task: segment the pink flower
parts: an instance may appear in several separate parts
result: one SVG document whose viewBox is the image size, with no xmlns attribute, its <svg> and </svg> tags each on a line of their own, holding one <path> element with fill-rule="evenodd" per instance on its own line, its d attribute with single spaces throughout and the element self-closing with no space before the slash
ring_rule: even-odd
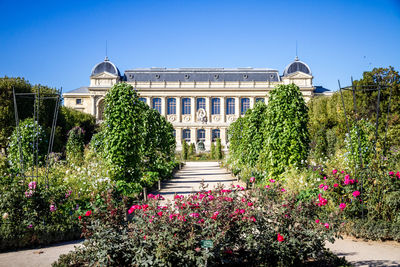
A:
<svg viewBox="0 0 400 267">
<path fill-rule="evenodd" d="M 145 234 L 143 238 L 145 241 L 147 237 Z"/>
<path fill-rule="evenodd" d="M 174 218 L 175 216 L 176 218 L 177 214 L 170 214 L 169 217 L 170 220 L 173 220 Z"/>
<path fill-rule="evenodd" d="M 212 195 L 210 195 L 208 196 L 209 200 L 214 200 L 216 198 Z"/>
<path fill-rule="evenodd" d="M 57 210 L 56 206 L 53 204 L 51 204 L 50 207 L 50 212 L 53 212 Z"/>
<path fill-rule="evenodd" d="M 249 202 L 246 204 L 250 207 L 253 206 L 253 203 Z"/>
<path fill-rule="evenodd" d="M 205 220 L 203 219 L 201 219 L 197 222 L 200 223 L 204 223 Z"/>
<path fill-rule="evenodd" d="M 242 202 L 246 202 L 246 199 L 244 198 L 241 199 Z"/>
<path fill-rule="evenodd" d="M 240 209 L 240 211 L 238 211 L 242 214 L 246 212 L 245 211 L 244 209 Z"/>
<path fill-rule="evenodd" d="M 326 180 L 327 178 L 328 177 L 324 176 L 323 179 Z"/>
<path fill-rule="evenodd" d="M 339 206 L 342 211 L 343 211 L 346 206 L 346 204 L 344 203 L 340 203 L 340 205 Z"/>
<path fill-rule="evenodd" d="M 336 174 L 337 172 L 337 170 L 335 169 L 331 171 L 333 172 L 331 173 Z"/>
<path fill-rule="evenodd" d="M 390 176 L 394 176 L 394 172 L 392 171 L 390 171 L 389 174 Z"/>
<path fill-rule="evenodd" d="M 233 198 L 227 197 L 225 197 L 225 200 L 229 202 L 232 202 Z"/>
<path fill-rule="evenodd" d="M 270 186 L 271 185 L 265 185 L 267 186 L 263 187 L 267 189 L 268 188 L 269 190 Z"/>
<path fill-rule="evenodd" d="M 147 198 L 148 196 L 149 200 L 150 198 L 153 199 L 156 197 L 152 194 L 148 194 Z"/>
<path fill-rule="evenodd" d="M 161 211 L 156 214 L 159 215 L 161 217 L 163 214 L 163 212 Z"/>
<path fill-rule="evenodd" d="M 321 220 L 317 219 L 314 221 L 318 224 L 320 221 Z"/>
<path fill-rule="evenodd" d="M 250 219 L 251 220 L 254 222 L 256 222 L 256 218 L 253 216 L 251 216 Z"/>
<path fill-rule="evenodd" d="M 189 214 L 189 216 L 195 218 L 199 218 L 199 213 L 193 213 Z"/>
<path fill-rule="evenodd" d="M 82 218 L 82 216 L 78 216 L 78 219 L 81 220 Z"/>
<path fill-rule="evenodd" d="M 268 180 L 272 183 L 275 183 L 275 180 L 273 179 Z"/>
<path fill-rule="evenodd" d="M 37 184 L 36 181 L 31 181 L 28 185 L 29 189 L 33 190 L 36 189 Z"/>
<path fill-rule="evenodd" d="M 216 220 L 218 215 L 219 215 L 219 212 L 217 211 L 215 212 L 214 213 L 214 214 L 211 218 L 215 220 Z"/>
<path fill-rule="evenodd" d="M 90 216 L 92 213 L 92 211 L 90 210 L 86 212 L 85 215 L 86 216 Z"/>
<path fill-rule="evenodd" d="M 344 174 L 344 171 L 341 171 L 341 174 Z"/>
<path fill-rule="evenodd" d="M 26 227 L 28 228 L 32 228 L 33 226 L 34 225 L 30 224 Z"/>
<path fill-rule="evenodd" d="M 321 190 L 324 186 L 324 184 L 320 184 L 319 187 Z"/>
<path fill-rule="evenodd" d="M 181 195 L 176 195 L 175 194 L 174 199 L 181 199 L 185 196 Z"/>
<path fill-rule="evenodd" d="M 278 242 L 283 242 L 284 241 L 284 237 L 281 235 L 279 234 L 281 233 L 278 233 L 277 238 Z"/>
<path fill-rule="evenodd" d="M 319 201 L 320 202 L 316 204 L 319 206 L 325 206 L 327 203 L 327 199 L 322 198 L 322 195 L 320 194 L 318 195 Z"/>
<path fill-rule="evenodd" d="M 255 177 L 250 177 L 250 183 L 254 183 L 255 181 Z"/>
<path fill-rule="evenodd" d="M 397 172 L 396 175 L 399 180 L 400 178 L 400 172 Z"/>
<path fill-rule="evenodd" d="M 360 195 L 360 192 L 359 191 L 355 191 L 352 193 L 354 197 L 356 197 Z"/>
<path fill-rule="evenodd" d="M 329 229 L 329 223 L 325 223 L 324 225 L 326 229 Z"/>
<path fill-rule="evenodd" d="M 350 175 L 346 174 L 345 177 L 346 180 L 350 179 Z"/>
<path fill-rule="evenodd" d="M 162 196 L 163 195 L 158 194 L 155 196 L 155 199 L 162 200 L 166 199 Z"/>
<path fill-rule="evenodd" d="M 285 192 L 286 191 L 283 187 L 281 190 L 281 192 Z"/>
<path fill-rule="evenodd" d="M 334 185 L 335 188 L 339 186 L 336 182 Z"/>
<path fill-rule="evenodd" d="M 324 192 L 325 191 L 330 187 L 327 185 L 325 185 L 323 188 Z"/>
<path fill-rule="evenodd" d="M 32 197 L 33 193 L 33 191 L 31 190 L 25 192 L 25 197 L 29 198 Z"/>
</svg>

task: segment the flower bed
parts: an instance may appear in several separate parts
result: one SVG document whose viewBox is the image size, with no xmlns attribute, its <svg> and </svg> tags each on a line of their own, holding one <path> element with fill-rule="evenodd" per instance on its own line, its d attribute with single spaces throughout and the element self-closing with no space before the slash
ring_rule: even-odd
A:
<svg viewBox="0 0 400 267">
<path fill-rule="evenodd" d="M 339 231 L 340 222 L 334 212 L 323 218 L 317 215 L 319 207 L 313 201 L 303 202 L 298 200 L 297 196 L 287 192 L 276 182 L 271 182 L 267 188 L 249 190 L 239 187 L 227 189 L 219 188 L 185 196 L 176 195 L 173 201 L 166 202 L 162 196 L 149 195 L 149 202 L 128 205 L 113 191 L 104 196 L 103 206 L 94 205 L 92 210 L 85 211 L 80 218 L 86 240 L 83 246 L 75 251 L 61 257 L 55 266 L 70 265 L 104 265 L 121 266 L 162 265 L 193 266 L 204 265 L 206 260 L 209 265 L 234 264 L 265 265 L 272 266 L 281 265 L 285 266 L 311 263 L 313 260 L 330 259 L 324 263 L 329 264 L 329 260 L 334 264 L 346 264 L 327 252 L 324 248 L 325 241 L 332 241 Z M 317 218 L 322 223 L 315 223 Z M 206 249 L 204 244 L 209 244 Z"/>
</svg>

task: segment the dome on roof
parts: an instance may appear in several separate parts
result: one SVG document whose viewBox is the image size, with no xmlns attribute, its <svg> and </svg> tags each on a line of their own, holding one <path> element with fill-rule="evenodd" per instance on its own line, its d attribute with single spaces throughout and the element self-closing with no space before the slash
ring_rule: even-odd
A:
<svg viewBox="0 0 400 267">
<path fill-rule="evenodd" d="M 101 62 L 94 66 L 94 67 L 92 70 L 91 76 L 92 76 L 105 72 L 107 72 L 114 75 L 120 76 L 120 73 L 117 67 L 110 61 L 109 61 L 108 57 L 106 57 L 103 62 Z"/>
<path fill-rule="evenodd" d="M 285 69 L 283 73 L 283 76 L 286 76 L 292 73 L 294 73 L 298 71 L 311 75 L 311 71 L 308 65 L 305 63 L 301 61 L 299 61 L 298 57 L 296 57 L 294 62 L 290 63 Z"/>
</svg>

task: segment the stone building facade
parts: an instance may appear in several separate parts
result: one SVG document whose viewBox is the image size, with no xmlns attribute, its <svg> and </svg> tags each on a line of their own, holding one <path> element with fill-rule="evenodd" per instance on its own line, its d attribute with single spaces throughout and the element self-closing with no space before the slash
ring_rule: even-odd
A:
<svg viewBox="0 0 400 267">
<path fill-rule="evenodd" d="M 190 143 L 194 143 L 209 150 L 212 142 L 221 137 L 222 144 L 225 149 L 229 146 L 227 131 L 229 125 L 239 117 L 244 115 L 247 109 L 252 108 L 257 101 L 268 102 L 268 94 L 276 85 L 293 83 L 299 86 L 306 101 L 318 93 L 312 83 L 313 77 L 311 71 L 307 64 L 296 59 L 286 67 L 282 76 L 277 70 L 271 69 L 239 68 L 235 69 L 217 68 L 180 68 L 176 69 L 158 68 L 137 69 L 127 70 L 122 75 L 116 66 L 106 57 L 104 61 L 94 66 L 91 73 L 89 86 L 76 89 L 63 94 L 65 106 L 70 107 L 94 115 L 99 123 L 103 120 L 104 98 L 108 90 L 116 83 L 125 82 L 132 85 L 137 91 L 141 100 L 159 111 L 174 126 L 177 145 L 177 151 L 181 150 L 181 143 L 183 139 Z"/>
</svg>

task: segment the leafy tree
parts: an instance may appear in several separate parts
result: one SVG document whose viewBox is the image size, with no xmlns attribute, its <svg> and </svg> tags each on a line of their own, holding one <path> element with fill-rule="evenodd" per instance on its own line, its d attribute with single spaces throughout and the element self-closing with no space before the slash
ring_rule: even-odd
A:
<svg viewBox="0 0 400 267">
<path fill-rule="evenodd" d="M 190 156 L 194 156 L 196 152 L 195 144 L 193 143 L 191 143 L 189 147 L 188 154 Z"/>
<path fill-rule="evenodd" d="M 216 148 L 214 142 L 211 143 L 210 153 L 210 157 L 211 159 L 215 159 L 216 157 Z"/>
<path fill-rule="evenodd" d="M 188 145 L 186 141 L 187 140 L 182 140 L 182 147 L 181 156 L 183 160 L 187 160 L 188 158 Z"/>
<path fill-rule="evenodd" d="M 34 159 L 35 159 L 34 154 L 33 139 L 38 140 L 38 159 L 39 163 L 43 162 L 44 158 L 47 153 L 47 143 L 48 145 L 46 134 L 42 126 L 38 125 L 32 118 L 28 118 L 21 122 L 18 128 L 14 129 L 10 139 L 8 150 L 8 158 L 12 167 L 21 170 L 25 170 L 35 164 Z M 23 166 L 21 166 L 20 161 L 20 147 L 21 147 L 22 154 L 23 158 Z M 38 132 L 36 132 L 36 127 L 38 128 Z M 18 141 L 20 138 L 20 146 Z M 17 137 L 19 132 L 19 138 Z"/>
<path fill-rule="evenodd" d="M 116 180 L 125 180 L 129 182 L 139 181 L 140 175 L 141 163 L 143 156 L 143 150 L 144 138 L 143 134 L 144 130 L 144 114 L 141 102 L 132 86 L 125 83 L 118 83 L 110 89 L 105 98 L 105 130 L 105 148 L 105 154 L 107 159 L 111 166 L 111 176 Z"/>
<path fill-rule="evenodd" d="M 69 163 L 73 163 L 77 164 L 81 163 L 83 159 L 84 149 L 84 133 L 83 129 L 77 126 L 73 128 L 68 132 L 68 139 L 66 147 L 66 156 Z"/>
<path fill-rule="evenodd" d="M 217 160 L 221 160 L 223 155 L 222 154 L 222 150 L 221 139 L 219 138 L 217 138 L 216 143 L 216 158 Z"/>
<path fill-rule="evenodd" d="M 270 176 L 277 176 L 284 172 L 287 167 L 294 166 L 299 166 L 303 160 L 306 160 L 308 155 L 310 138 L 307 126 L 308 122 L 308 110 L 304 99 L 299 88 L 293 84 L 288 85 L 279 85 L 271 92 L 266 115 L 264 133 L 264 144 L 261 161 Z"/>
<path fill-rule="evenodd" d="M 13 87 L 16 93 L 31 93 L 31 85 L 27 81 L 22 78 L 10 78 L 6 76 L 0 79 L 0 144 L 0 152 L 6 148 L 8 144 L 8 137 L 10 137 L 15 127 L 14 107 L 13 98 Z M 18 114 L 21 121 L 29 117 L 32 117 L 33 107 L 33 102 L 26 99 L 21 98 L 17 98 L 17 106 L 24 106 L 18 110 Z"/>
</svg>

